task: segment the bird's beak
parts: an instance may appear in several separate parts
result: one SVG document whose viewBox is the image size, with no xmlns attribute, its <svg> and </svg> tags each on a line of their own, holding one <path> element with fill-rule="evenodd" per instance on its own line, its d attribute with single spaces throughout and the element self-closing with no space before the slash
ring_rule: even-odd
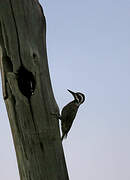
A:
<svg viewBox="0 0 130 180">
<path fill-rule="evenodd" d="M 72 91 L 68 89 L 67 90 L 75 97 L 75 93 Z"/>
</svg>

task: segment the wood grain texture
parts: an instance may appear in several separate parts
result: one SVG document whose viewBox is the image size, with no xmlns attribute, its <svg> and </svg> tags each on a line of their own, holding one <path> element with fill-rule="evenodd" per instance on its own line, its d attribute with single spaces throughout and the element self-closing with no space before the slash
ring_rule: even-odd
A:
<svg viewBox="0 0 130 180">
<path fill-rule="evenodd" d="M 16 152 L 19 170 L 21 180 L 69 180 L 61 141 L 58 122 L 56 118 L 52 113 L 59 113 L 59 110 L 53 94 L 50 78 L 48 67 L 46 47 L 46 21 L 41 6 L 37 0 L 5 0 L 0 2 L 0 63 L 2 78 L 3 95 L 5 102 L 11 127 Z M 30 98 L 23 95 L 19 87 L 18 80 L 18 71 L 21 66 L 33 74 L 36 84 L 34 92 Z"/>
</svg>

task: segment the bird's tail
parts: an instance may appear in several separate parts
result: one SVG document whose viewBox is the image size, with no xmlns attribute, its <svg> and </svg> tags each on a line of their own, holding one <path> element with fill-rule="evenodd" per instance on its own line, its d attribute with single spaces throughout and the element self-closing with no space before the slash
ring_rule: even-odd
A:
<svg viewBox="0 0 130 180">
<path fill-rule="evenodd" d="M 65 140 L 67 137 L 67 133 L 64 133 L 61 138 L 62 142 L 64 138 Z"/>
</svg>

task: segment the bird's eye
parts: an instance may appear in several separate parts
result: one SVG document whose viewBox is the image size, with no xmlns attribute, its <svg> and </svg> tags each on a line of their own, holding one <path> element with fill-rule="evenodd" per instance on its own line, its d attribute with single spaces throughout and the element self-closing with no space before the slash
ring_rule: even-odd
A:
<svg viewBox="0 0 130 180">
<path fill-rule="evenodd" d="M 83 95 L 80 93 L 77 94 L 78 102 L 79 103 L 83 103 L 84 101 L 84 95 Z"/>
</svg>

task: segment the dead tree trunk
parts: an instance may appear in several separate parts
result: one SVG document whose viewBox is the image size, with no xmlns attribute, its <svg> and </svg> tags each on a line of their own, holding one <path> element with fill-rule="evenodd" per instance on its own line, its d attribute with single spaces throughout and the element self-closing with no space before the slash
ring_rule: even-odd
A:
<svg viewBox="0 0 130 180">
<path fill-rule="evenodd" d="M 0 0 L 0 57 L 2 78 L 3 94 L 10 122 L 17 158 L 20 175 L 21 180 L 69 180 L 68 176 L 60 136 L 58 121 L 51 113 L 60 113 L 54 97 L 51 85 L 48 67 L 46 47 L 46 23 L 41 6 L 37 0 Z"/>
</svg>

